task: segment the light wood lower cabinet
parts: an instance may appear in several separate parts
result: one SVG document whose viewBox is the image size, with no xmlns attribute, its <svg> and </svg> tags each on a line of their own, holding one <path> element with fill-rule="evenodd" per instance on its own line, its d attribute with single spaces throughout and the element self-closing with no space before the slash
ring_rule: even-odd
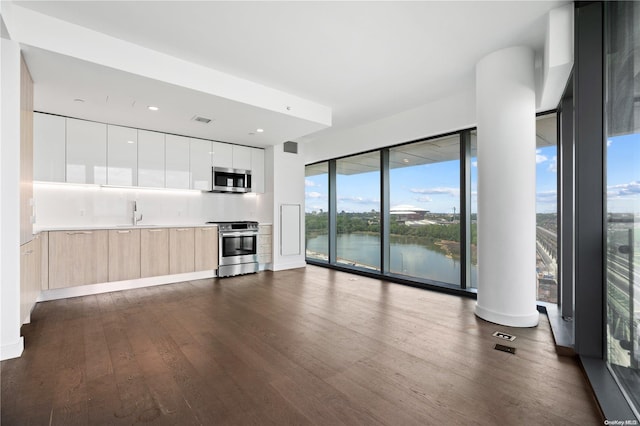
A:
<svg viewBox="0 0 640 426">
<path fill-rule="evenodd" d="M 195 228 L 195 271 L 214 270 L 218 268 L 218 228 L 215 226 L 209 227 Z"/>
<path fill-rule="evenodd" d="M 107 282 L 108 278 L 108 230 L 95 230 L 93 231 L 63 231 L 49 232 L 49 288 L 52 289 Z"/>
<path fill-rule="evenodd" d="M 259 231 L 257 240 L 257 248 L 258 260 L 260 264 L 272 263 L 272 225 L 259 225 Z"/>
<path fill-rule="evenodd" d="M 114 229 L 110 230 L 57 231 L 40 234 L 44 240 L 37 242 L 38 248 L 42 247 L 43 255 L 37 258 L 38 268 L 42 268 L 42 275 L 38 275 L 37 285 L 42 290 L 151 277 L 200 271 L 215 271 L 218 266 L 218 231 L 216 226 L 209 227 L 185 228 Z"/>
<path fill-rule="evenodd" d="M 47 290 L 49 287 L 49 232 L 42 232 L 37 235 L 40 241 L 40 286 L 41 290 Z"/>
<path fill-rule="evenodd" d="M 195 272 L 195 252 L 194 248 L 195 244 L 195 235 L 194 228 L 171 228 L 169 235 L 169 274 L 174 274 L 191 272 Z"/>
<path fill-rule="evenodd" d="M 127 229 L 125 230 L 109 230 L 109 240 L 108 281 L 117 281 L 141 278 L 141 242 L 139 229 Z"/>
<path fill-rule="evenodd" d="M 169 275 L 169 229 L 144 229 L 140 230 L 140 263 L 141 277 L 149 277 L 165 275 Z"/>
<path fill-rule="evenodd" d="M 30 313 L 37 300 L 40 290 L 40 258 L 41 252 L 40 247 L 41 243 L 40 238 L 37 234 L 31 241 L 22 245 L 20 251 L 20 320 L 21 322 L 29 322 Z"/>
</svg>

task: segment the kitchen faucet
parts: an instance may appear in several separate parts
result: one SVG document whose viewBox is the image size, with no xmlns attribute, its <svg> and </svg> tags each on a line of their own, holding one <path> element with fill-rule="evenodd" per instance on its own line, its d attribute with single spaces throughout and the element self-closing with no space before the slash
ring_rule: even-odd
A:
<svg viewBox="0 0 640 426">
<path fill-rule="evenodd" d="M 138 217 L 137 202 L 138 201 L 133 201 L 133 210 L 132 221 L 134 226 L 138 225 L 138 221 L 139 222 L 142 220 L 143 216 L 141 213 Z"/>
</svg>

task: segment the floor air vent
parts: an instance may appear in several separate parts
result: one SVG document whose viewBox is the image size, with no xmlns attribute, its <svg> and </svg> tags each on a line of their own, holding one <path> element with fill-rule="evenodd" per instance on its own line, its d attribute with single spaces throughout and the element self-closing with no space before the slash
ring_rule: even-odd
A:
<svg viewBox="0 0 640 426">
<path fill-rule="evenodd" d="M 516 348 L 504 345 L 498 344 L 496 344 L 494 348 L 494 349 L 512 354 L 515 354 L 516 350 Z"/>
</svg>

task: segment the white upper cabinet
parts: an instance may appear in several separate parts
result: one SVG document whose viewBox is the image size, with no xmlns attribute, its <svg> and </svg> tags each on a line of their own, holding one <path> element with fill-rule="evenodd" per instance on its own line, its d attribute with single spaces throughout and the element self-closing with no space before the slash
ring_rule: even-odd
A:
<svg viewBox="0 0 640 426">
<path fill-rule="evenodd" d="M 212 165 L 216 167 L 233 168 L 233 152 L 232 145 L 219 142 L 212 142 Z"/>
<path fill-rule="evenodd" d="M 66 121 L 65 117 L 39 113 L 34 113 L 34 180 L 38 181 L 61 182 L 65 182 L 65 155 L 66 133 Z"/>
<path fill-rule="evenodd" d="M 207 140 L 190 138 L 190 151 L 191 189 L 208 190 L 212 190 L 212 142 Z"/>
<path fill-rule="evenodd" d="M 232 145 L 233 157 L 233 169 L 251 170 L 251 148 L 243 146 Z"/>
<path fill-rule="evenodd" d="M 265 193 L 264 158 L 264 150 L 257 148 L 251 148 L 251 169 L 252 175 L 251 180 L 252 184 L 251 191 L 257 193 Z"/>
<path fill-rule="evenodd" d="M 190 185 L 190 139 L 186 137 L 166 134 L 165 137 L 165 162 L 166 166 L 165 173 L 165 188 L 189 189 Z"/>
<path fill-rule="evenodd" d="M 107 125 L 107 182 L 109 185 L 130 186 L 138 186 L 138 173 L 137 169 L 138 159 L 138 138 L 137 129 L 111 125 Z"/>
<path fill-rule="evenodd" d="M 66 181 L 74 183 L 101 184 L 107 184 L 107 124 L 92 122 L 88 121 L 68 118 L 66 120 L 67 135 L 66 142 Z"/>
<path fill-rule="evenodd" d="M 142 130 L 138 130 L 138 186 L 144 187 L 165 188 L 165 134 L 161 133 Z"/>
</svg>

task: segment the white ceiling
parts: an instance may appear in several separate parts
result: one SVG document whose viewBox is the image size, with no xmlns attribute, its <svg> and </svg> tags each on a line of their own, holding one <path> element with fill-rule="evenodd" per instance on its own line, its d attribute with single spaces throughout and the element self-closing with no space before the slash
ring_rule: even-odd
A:
<svg viewBox="0 0 640 426">
<path fill-rule="evenodd" d="M 333 108 L 333 129 L 348 128 L 413 108 L 474 85 L 474 68 L 479 59 L 493 51 L 513 45 L 528 45 L 540 52 L 544 43 L 546 13 L 567 1 L 431 2 L 255 2 L 120 1 L 114 2 L 86 1 L 17 1 L 19 5 L 145 47 L 279 90 Z M 174 132 L 259 146 L 283 142 L 274 137 L 265 143 L 247 137 L 246 127 L 232 126 L 221 136 L 181 128 L 176 121 L 179 115 L 206 114 L 211 99 L 182 88 L 142 81 L 140 77 L 92 64 L 84 64 L 33 50 L 27 60 L 36 82 L 36 106 L 44 110 L 55 108 L 55 97 L 84 97 L 83 92 L 103 95 L 108 91 L 124 103 L 133 97 L 110 86 L 143 87 L 140 103 L 153 102 L 152 93 L 174 103 L 162 121 L 167 127 L 175 126 Z M 85 112 L 88 116 L 122 118 L 119 101 Z M 142 114 L 129 110 L 126 115 L 131 122 L 122 124 L 149 128 Z M 229 116 L 246 112 L 239 109 L 215 120 L 219 128 L 228 120 L 241 124 L 242 118 Z M 278 121 L 277 114 L 270 114 L 274 130 L 288 125 L 287 119 Z M 184 104 L 195 100 L 201 103 L 188 110 Z M 281 131 L 283 137 L 296 133 Z M 50 78 L 50 70 L 55 70 L 55 78 Z"/>
</svg>

